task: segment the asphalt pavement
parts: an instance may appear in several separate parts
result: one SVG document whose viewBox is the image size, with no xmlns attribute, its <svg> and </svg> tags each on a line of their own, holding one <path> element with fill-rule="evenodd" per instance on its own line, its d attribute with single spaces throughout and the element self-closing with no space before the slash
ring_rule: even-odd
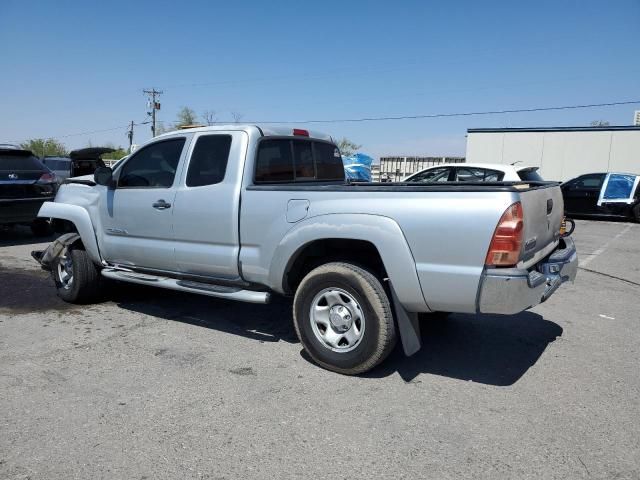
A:
<svg viewBox="0 0 640 480">
<path fill-rule="evenodd" d="M 317 368 L 303 353 L 292 326 L 290 300 L 280 299 L 265 307 L 172 292 L 125 285 L 110 292 L 109 301 L 89 306 L 67 305 L 56 296 L 51 279 L 28 255 L 31 250 L 45 247 L 26 230 L 0 231 L 0 479 L 142 479 L 435 478 L 554 478 L 640 479 L 640 225 L 621 222 L 579 221 L 574 236 L 582 263 L 575 284 L 564 284 L 549 301 L 517 316 L 461 315 L 423 324 L 423 350 L 407 359 L 398 348 L 384 364 L 363 377 L 346 377 Z"/>
</svg>

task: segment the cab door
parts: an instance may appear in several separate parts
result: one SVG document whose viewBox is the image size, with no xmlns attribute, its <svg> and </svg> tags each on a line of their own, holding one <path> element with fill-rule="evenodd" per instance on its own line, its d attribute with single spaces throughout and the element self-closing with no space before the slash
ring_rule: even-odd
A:
<svg viewBox="0 0 640 480">
<path fill-rule="evenodd" d="M 189 159 L 182 173 L 182 178 L 176 192 L 173 214 L 176 264 L 179 272 L 187 274 L 230 280 L 240 280 L 238 260 L 240 246 L 239 227 L 241 179 L 248 142 L 248 134 L 242 131 L 209 131 L 195 134 L 190 149 Z"/>
<path fill-rule="evenodd" d="M 104 188 L 99 206 L 101 235 L 98 235 L 101 251 L 105 259 L 111 263 L 171 271 L 176 271 L 174 248 L 173 220 L 174 202 L 176 191 L 175 185 L 179 176 L 183 152 L 186 148 L 188 137 L 174 137 L 149 144 L 136 151 L 115 173 L 116 188 Z"/>
<path fill-rule="evenodd" d="M 601 190 L 606 174 L 587 174 L 579 177 L 569 182 L 562 187 L 565 209 L 568 214 L 593 214 L 597 213 L 597 205 Z"/>
</svg>

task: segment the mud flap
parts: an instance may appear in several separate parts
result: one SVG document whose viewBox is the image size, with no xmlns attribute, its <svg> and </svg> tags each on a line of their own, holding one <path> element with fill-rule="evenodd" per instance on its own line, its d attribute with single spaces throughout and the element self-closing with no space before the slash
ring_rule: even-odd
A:
<svg viewBox="0 0 640 480">
<path fill-rule="evenodd" d="M 76 242 L 81 236 L 77 233 L 68 233 L 61 236 L 51 243 L 47 249 L 43 251 L 32 251 L 31 255 L 41 266 L 45 270 L 50 270 L 53 261 L 60 255 L 64 248 Z"/>
<path fill-rule="evenodd" d="M 414 312 L 407 312 L 398 299 L 392 284 L 389 281 L 389 286 L 391 291 L 397 324 L 404 352 L 406 356 L 411 356 L 420 350 L 422 346 L 421 341 L 418 314 Z"/>
</svg>

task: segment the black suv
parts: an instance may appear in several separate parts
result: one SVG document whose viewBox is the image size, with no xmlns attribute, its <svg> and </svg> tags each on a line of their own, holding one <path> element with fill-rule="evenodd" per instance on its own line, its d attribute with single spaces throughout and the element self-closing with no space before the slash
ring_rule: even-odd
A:
<svg viewBox="0 0 640 480">
<path fill-rule="evenodd" d="M 33 233 L 37 236 L 48 235 L 51 231 L 48 222 L 44 219 L 37 218 L 38 211 L 45 201 L 53 201 L 57 188 L 56 177 L 32 152 L 12 145 L 0 145 L 0 226 L 23 224 L 30 225 Z"/>
</svg>

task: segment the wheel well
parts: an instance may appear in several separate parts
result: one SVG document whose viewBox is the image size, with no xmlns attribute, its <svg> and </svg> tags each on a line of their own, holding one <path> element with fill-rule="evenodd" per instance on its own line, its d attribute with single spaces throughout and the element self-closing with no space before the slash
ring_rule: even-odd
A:
<svg viewBox="0 0 640 480">
<path fill-rule="evenodd" d="M 58 219 L 54 218 L 50 221 L 53 229 L 55 233 L 69 233 L 73 232 L 77 233 L 78 231 L 74 223 L 68 220 L 62 219 Z"/>
<path fill-rule="evenodd" d="M 324 239 L 311 242 L 300 249 L 290 261 L 285 272 L 284 285 L 286 293 L 293 293 L 306 274 L 318 266 L 329 262 L 340 261 L 356 264 L 367 269 L 379 278 L 386 278 L 386 271 L 381 257 L 375 245 L 368 241 L 348 239 Z"/>
</svg>

